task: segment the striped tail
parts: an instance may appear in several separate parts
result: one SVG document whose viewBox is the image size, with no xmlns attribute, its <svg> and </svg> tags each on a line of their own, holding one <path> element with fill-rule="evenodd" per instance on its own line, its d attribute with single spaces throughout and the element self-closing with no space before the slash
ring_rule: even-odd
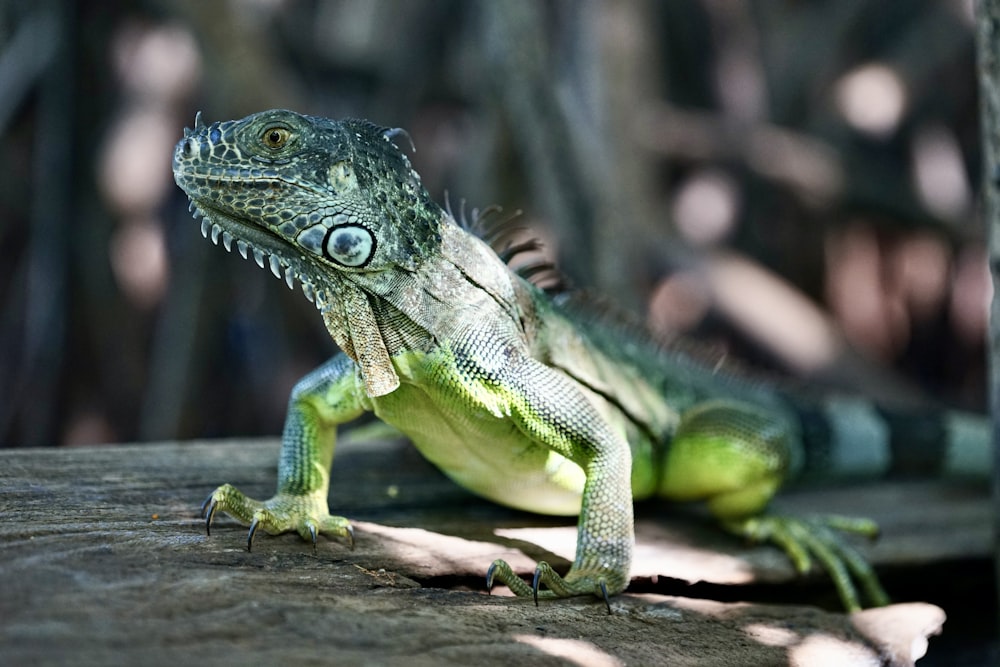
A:
<svg viewBox="0 0 1000 667">
<path fill-rule="evenodd" d="M 986 479 L 992 470 L 993 462 L 991 422 L 984 416 L 948 410 L 880 408 L 864 398 L 836 397 L 808 406 L 796 405 L 801 424 L 804 447 L 801 476 L 810 479 L 875 478 L 884 477 L 966 477 Z"/>
</svg>

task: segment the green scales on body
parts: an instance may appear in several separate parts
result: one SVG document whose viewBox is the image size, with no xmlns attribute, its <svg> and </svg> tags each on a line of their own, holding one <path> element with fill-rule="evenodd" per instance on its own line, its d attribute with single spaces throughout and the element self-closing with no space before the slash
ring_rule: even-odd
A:
<svg viewBox="0 0 1000 667">
<path fill-rule="evenodd" d="M 817 560 L 831 575 L 848 610 L 888 601 L 869 565 L 836 531 L 875 535 L 876 525 L 864 519 L 779 517 L 766 513 L 767 503 L 786 480 L 801 472 L 884 473 L 893 464 L 887 433 L 876 410 L 858 399 L 799 405 L 774 387 L 740 382 L 626 335 L 557 301 L 509 269 L 489 245 L 463 227 L 432 200 L 393 139 L 399 132 L 356 120 L 336 121 L 275 109 L 239 120 L 204 125 L 199 116 L 175 149 L 173 167 L 176 182 L 190 198 L 205 235 L 255 261 L 292 285 L 296 280 L 315 303 L 341 353 L 302 379 L 291 394 L 283 436 L 276 495 L 267 501 L 252 500 L 228 484 L 215 490 L 204 505 L 208 525 L 219 510 L 251 525 L 249 541 L 260 528 L 272 535 L 292 530 L 315 542 L 317 534 L 353 538 L 349 520 L 329 513 L 327 495 L 337 427 L 369 411 L 407 435 L 424 455 L 461 486 L 499 503 L 527 511 L 579 516 L 576 557 L 563 576 L 541 561 L 529 585 L 500 559 L 488 567 L 487 580 L 537 598 L 595 595 L 606 598 L 627 588 L 633 547 L 633 500 L 654 496 L 678 500 L 704 500 L 727 531 L 779 545 L 802 572 Z M 950 414 L 936 433 L 940 467 L 985 468 L 988 457 L 986 426 L 974 418 Z M 978 445 L 979 458 L 965 458 L 964 439 Z M 804 433 L 823 432 L 813 449 Z"/>
</svg>

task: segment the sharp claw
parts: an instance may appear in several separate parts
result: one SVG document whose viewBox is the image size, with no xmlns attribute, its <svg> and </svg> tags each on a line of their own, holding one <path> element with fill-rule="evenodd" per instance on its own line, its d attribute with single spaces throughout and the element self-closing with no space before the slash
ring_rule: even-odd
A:
<svg viewBox="0 0 1000 667">
<path fill-rule="evenodd" d="M 347 532 L 347 536 L 349 545 L 349 547 L 353 552 L 355 545 L 355 535 L 354 531 L 353 526 L 349 525 L 346 528 Z"/>
<path fill-rule="evenodd" d="M 247 548 L 248 552 L 252 550 L 252 544 L 256 533 L 259 527 L 260 522 L 259 517 L 255 516 L 252 521 L 250 526 L 248 535 L 247 540 Z"/>
<path fill-rule="evenodd" d="M 214 498 L 214 493 L 209 496 L 203 504 L 201 510 L 201 515 L 205 519 L 206 535 L 210 537 L 210 528 L 216 512 L 218 505 Z"/>
<path fill-rule="evenodd" d="M 312 543 L 314 555 L 317 550 L 317 545 L 318 533 L 317 529 L 315 525 L 310 523 L 308 527 Z"/>
<path fill-rule="evenodd" d="M 532 589 L 535 606 L 538 607 L 538 595 L 540 582 L 541 570 L 539 567 L 536 567 L 533 578 L 532 585 Z"/>
<path fill-rule="evenodd" d="M 497 565 L 495 561 L 489 565 L 486 575 L 486 586 L 488 594 L 490 595 L 492 594 L 493 582 L 494 575 Z"/>
<path fill-rule="evenodd" d="M 612 613 L 607 586 L 604 580 L 600 580 L 599 584 L 604 600 L 606 604 L 608 614 L 611 615 Z"/>
</svg>

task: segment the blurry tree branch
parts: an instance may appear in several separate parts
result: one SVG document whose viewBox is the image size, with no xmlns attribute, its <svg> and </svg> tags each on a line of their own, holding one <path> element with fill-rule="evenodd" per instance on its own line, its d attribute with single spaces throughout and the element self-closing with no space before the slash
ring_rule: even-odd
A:
<svg viewBox="0 0 1000 667">
<path fill-rule="evenodd" d="M 29 239 L 25 262 L 19 265 L 25 286 L 23 317 L 5 321 L 4 326 L 21 326 L 24 349 L 12 362 L 14 368 L 13 391 L 0 410 L 0 434 L 6 430 L 16 411 L 21 410 L 22 433 L 19 444 L 36 446 L 52 442 L 56 436 L 57 399 L 67 333 L 64 313 L 68 308 L 68 252 L 70 241 L 64 233 L 73 214 L 70 204 L 73 193 L 70 153 L 72 144 L 73 108 L 71 55 L 66 45 L 72 20 L 72 5 L 56 1 L 40 2 L 23 20 L 0 60 L 0 131 L 29 88 L 37 88 L 39 121 L 34 136 L 33 182 Z M 37 44 L 51 44 L 35 51 Z"/>
<path fill-rule="evenodd" d="M 651 106 L 633 127 L 642 142 L 664 158 L 677 162 L 731 165 L 744 168 L 756 176 L 788 192 L 810 210 L 864 208 L 882 212 L 894 220 L 931 227 L 950 237 L 967 231 L 937 217 L 916 199 L 907 171 L 886 171 L 868 163 L 864 156 L 843 145 L 838 146 L 801 131 L 764 122 L 737 123 L 723 114 L 710 111 L 688 110 L 663 103 Z M 878 188 L 869 187 L 877 181 Z"/>
<path fill-rule="evenodd" d="M 0 55 L 0 134 L 4 131 L 8 124 L 12 115 L 28 93 L 41 77 L 56 55 L 58 50 L 60 27 L 58 13 L 54 12 L 51 5 L 42 4 L 37 7 L 20 22 L 13 37 L 6 45 Z"/>
<path fill-rule="evenodd" d="M 556 96 L 557 82 L 552 79 L 553 67 L 547 45 L 550 37 L 545 34 L 544 6 L 532 0 L 512 0 L 508 2 L 492 2 L 487 0 L 478 4 L 487 60 L 494 77 L 483 85 L 495 92 L 509 122 L 511 139 L 522 160 L 529 182 L 535 186 L 535 194 L 560 239 L 574 238 L 573 254 L 564 258 L 565 271 L 579 282 L 594 265 L 595 253 L 592 243 L 594 224 L 594 194 L 584 188 L 588 180 L 581 172 L 584 161 L 566 115 Z"/>
</svg>

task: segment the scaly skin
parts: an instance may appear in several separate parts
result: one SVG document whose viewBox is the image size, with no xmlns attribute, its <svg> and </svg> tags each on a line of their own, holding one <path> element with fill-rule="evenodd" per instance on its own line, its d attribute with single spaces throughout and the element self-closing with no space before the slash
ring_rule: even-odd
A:
<svg viewBox="0 0 1000 667">
<path fill-rule="evenodd" d="M 329 514 L 327 495 L 337 427 L 369 411 L 409 436 L 422 453 L 460 485 L 504 505 L 544 513 L 579 516 L 576 558 L 565 576 L 540 563 L 529 586 L 502 560 L 489 566 L 487 583 L 502 582 L 519 595 L 562 597 L 589 594 L 607 599 L 627 587 L 633 544 L 632 499 L 656 494 L 680 500 L 705 500 L 726 529 L 753 539 L 770 540 L 784 548 L 801 571 L 815 559 L 833 575 L 847 608 L 859 609 L 858 580 L 872 603 L 887 601 L 871 569 L 829 529 L 874 533 L 871 522 L 838 519 L 808 521 L 762 514 L 767 503 L 802 456 L 797 425 L 786 404 L 772 392 L 737 386 L 682 360 L 670 358 L 579 317 L 512 272 L 485 243 L 461 227 L 431 199 L 392 138 L 398 133 L 361 121 L 334 121 L 278 110 L 207 126 L 198 119 L 175 149 L 173 165 L 176 183 L 187 193 L 205 234 L 255 260 L 292 285 L 296 279 L 316 304 L 342 353 L 300 381 L 290 397 L 275 495 L 267 501 L 252 500 L 228 484 L 215 489 L 204 505 L 207 526 L 219 510 L 251 525 L 248 544 L 260 528 L 272 534 L 293 530 L 314 542 L 318 533 L 351 538 L 349 520 Z"/>
</svg>

